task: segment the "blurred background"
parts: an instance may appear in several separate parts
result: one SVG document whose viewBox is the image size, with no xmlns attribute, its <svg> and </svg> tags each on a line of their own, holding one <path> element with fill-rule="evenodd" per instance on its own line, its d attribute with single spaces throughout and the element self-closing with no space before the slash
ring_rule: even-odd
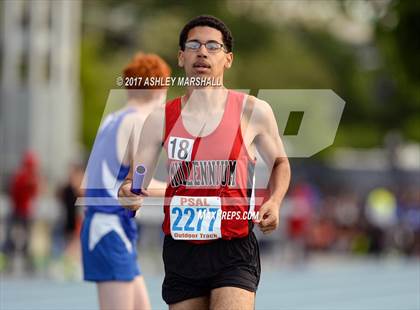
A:
<svg viewBox="0 0 420 310">
<path fill-rule="evenodd" d="M 282 208 L 280 229 L 269 236 L 259 235 L 263 265 L 263 274 L 256 307 L 262 309 L 420 309 L 420 2 L 391 0 L 351 1 L 181 1 L 7 0 L 0 3 L 1 26 L 0 53 L 1 86 L 0 119 L 0 304 L 2 309 L 97 308 L 94 286 L 82 282 L 78 236 L 83 214 L 82 207 L 73 207 L 84 171 L 111 89 L 117 88 L 116 79 L 134 54 L 139 50 L 158 54 L 171 65 L 174 77 L 184 74 L 177 66 L 178 35 L 184 24 L 198 14 L 212 14 L 224 20 L 234 34 L 234 64 L 225 77 L 227 88 L 248 89 L 255 96 L 260 89 L 331 89 L 347 103 L 333 145 L 309 158 L 291 158 L 292 182 Z M 139 253 L 154 308 L 166 308 L 159 295 L 163 271 L 161 259 L 161 210 L 154 209 L 137 218 L 140 230 Z M 290 116 L 284 135 L 297 135 L 301 118 Z M 168 98 L 180 95 L 184 89 L 172 86 Z"/>
</svg>

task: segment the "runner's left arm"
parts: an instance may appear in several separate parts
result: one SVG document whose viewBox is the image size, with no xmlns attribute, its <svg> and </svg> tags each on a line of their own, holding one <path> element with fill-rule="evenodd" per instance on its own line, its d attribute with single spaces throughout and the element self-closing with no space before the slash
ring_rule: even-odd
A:
<svg viewBox="0 0 420 310">
<path fill-rule="evenodd" d="M 254 142 L 257 149 L 269 169 L 271 168 L 271 173 L 268 184 L 268 188 L 270 193 L 268 199 L 262 206 L 260 210 L 260 219 L 259 226 L 263 233 L 269 233 L 278 227 L 279 219 L 279 209 L 286 193 L 290 182 L 290 175 L 291 175 L 289 162 L 280 137 L 276 120 L 273 112 L 269 104 L 264 101 L 255 98 L 255 103 L 250 123 L 255 131 L 255 137 Z"/>
</svg>

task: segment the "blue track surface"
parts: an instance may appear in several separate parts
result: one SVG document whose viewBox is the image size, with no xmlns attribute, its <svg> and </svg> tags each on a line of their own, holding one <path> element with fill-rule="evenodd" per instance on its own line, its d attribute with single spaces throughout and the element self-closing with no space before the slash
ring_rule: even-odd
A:
<svg viewBox="0 0 420 310">
<path fill-rule="evenodd" d="M 274 268 L 263 265 L 263 273 L 257 297 L 256 309 L 334 310 L 420 310 L 420 260 L 407 262 L 398 260 L 384 261 L 359 260 L 353 261 L 312 263 L 298 268 Z M 2 276 L 0 286 L 0 309 L 4 310 L 13 309 L 97 309 L 96 292 L 94 284 L 79 282 L 57 282 L 45 280 L 27 279 L 15 279 Z M 160 296 L 160 288 L 162 276 L 151 276 L 145 275 L 151 297 L 153 309 L 167 309 Z"/>
</svg>

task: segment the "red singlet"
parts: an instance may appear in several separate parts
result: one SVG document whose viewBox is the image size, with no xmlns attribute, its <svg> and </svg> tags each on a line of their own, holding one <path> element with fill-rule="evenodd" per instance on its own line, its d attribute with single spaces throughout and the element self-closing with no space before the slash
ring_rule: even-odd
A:
<svg viewBox="0 0 420 310">
<path fill-rule="evenodd" d="M 229 90 L 223 116 L 219 124 L 214 131 L 205 136 L 199 137 L 192 136 L 183 125 L 181 114 L 181 98 L 177 98 L 167 103 L 165 113 L 165 128 L 164 147 L 168 155 L 168 171 L 169 177 L 165 195 L 163 231 L 166 235 L 171 234 L 174 239 L 188 240 L 195 243 L 202 243 L 221 238 L 229 239 L 247 236 L 252 228 L 253 224 L 249 217 L 254 209 L 254 177 L 255 159 L 250 158 L 243 141 L 241 130 L 241 116 L 246 95 L 242 93 Z"/>
</svg>

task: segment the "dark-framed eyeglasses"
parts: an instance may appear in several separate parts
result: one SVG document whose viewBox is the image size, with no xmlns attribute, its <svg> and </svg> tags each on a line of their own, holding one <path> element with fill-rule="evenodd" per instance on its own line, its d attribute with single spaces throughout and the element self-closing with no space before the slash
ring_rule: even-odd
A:
<svg viewBox="0 0 420 310">
<path fill-rule="evenodd" d="M 224 50 L 225 52 L 224 44 L 220 43 L 216 41 L 208 41 L 204 43 L 201 42 L 196 40 L 190 40 L 192 41 L 187 41 L 185 44 L 185 48 L 192 51 L 198 51 L 201 47 L 203 44 L 209 53 L 216 53 L 222 50 Z"/>
</svg>

